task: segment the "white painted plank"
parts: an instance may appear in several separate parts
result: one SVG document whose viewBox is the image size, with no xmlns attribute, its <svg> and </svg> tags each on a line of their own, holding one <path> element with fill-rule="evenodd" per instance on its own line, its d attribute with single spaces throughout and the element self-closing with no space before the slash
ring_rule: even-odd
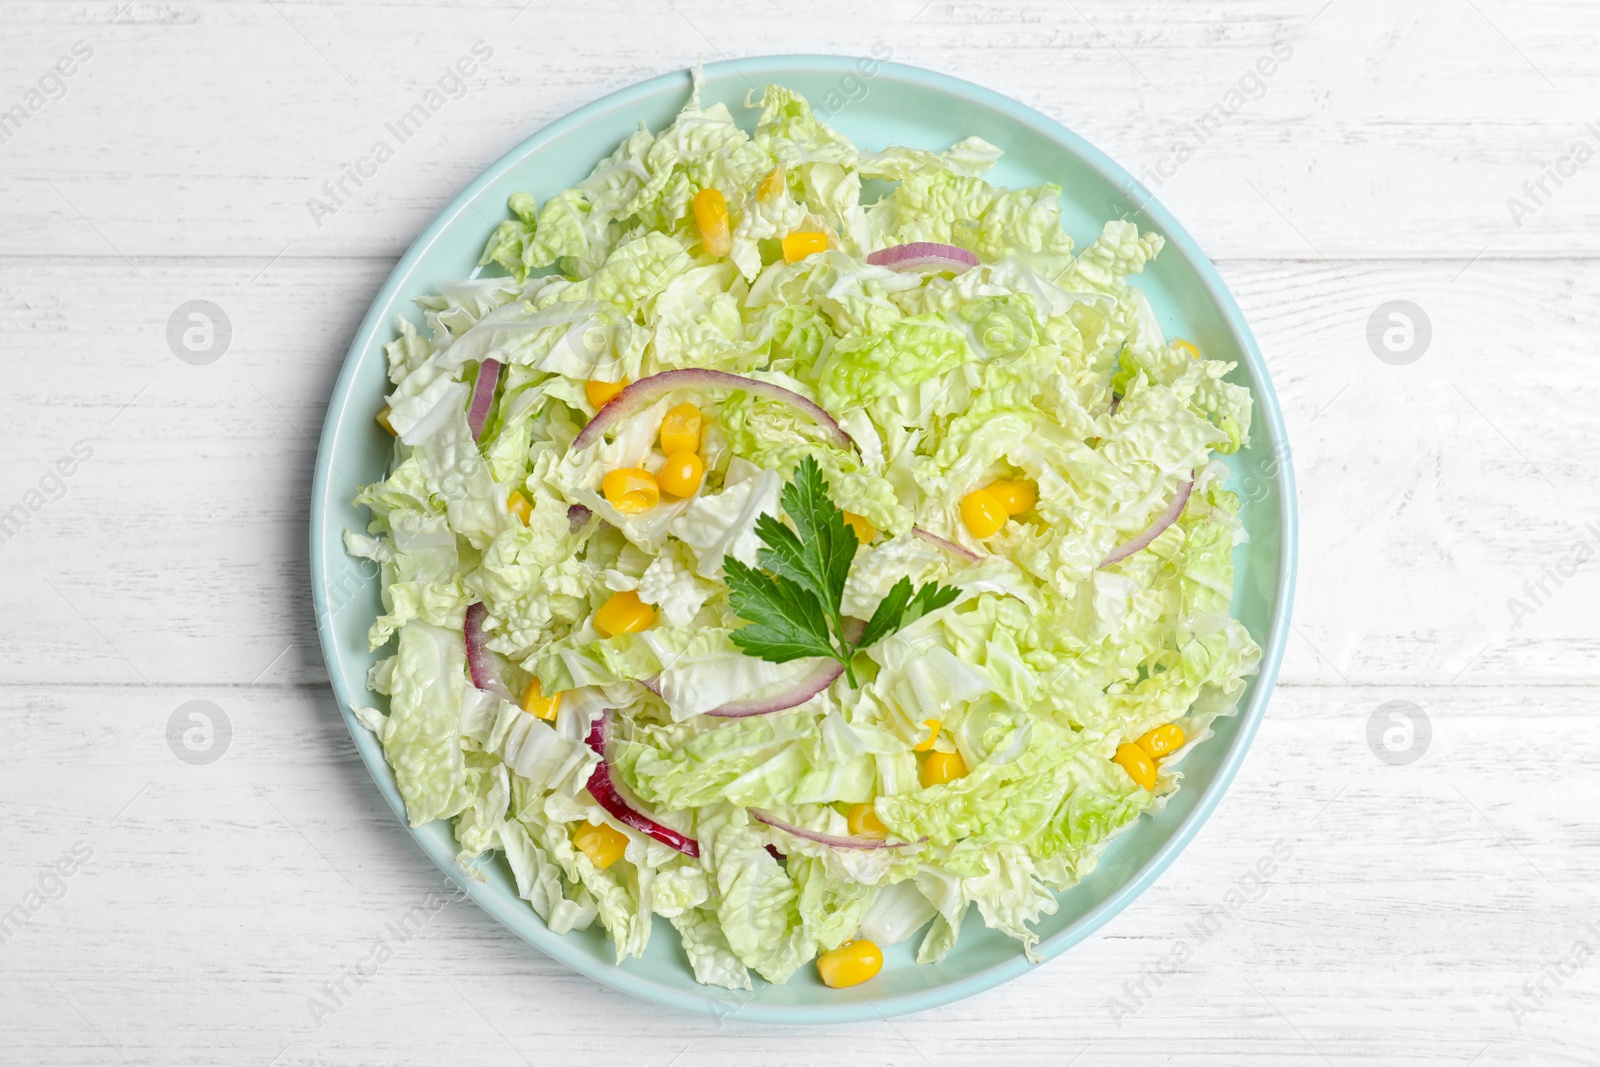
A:
<svg viewBox="0 0 1600 1067">
<path fill-rule="evenodd" d="M 348 341 L 388 268 L 386 260 L 284 260 L 262 273 L 239 260 L 165 260 L 85 286 L 87 263 L 0 259 L 0 301 L 18 312 L 4 321 L 5 343 L 21 353 L 0 403 L 0 504 L 18 503 L 80 439 L 95 454 L 0 552 L 10 580 L 0 592 L 1 681 L 79 680 L 243 683 L 324 678 L 311 624 L 305 549 L 310 474 L 326 399 Z M 1257 331 L 1285 410 L 1303 499 L 1300 593 L 1284 678 L 1315 683 L 1597 681 L 1600 657 L 1589 608 L 1600 588 L 1595 562 L 1531 595 L 1522 588 L 1568 557 L 1600 514 L 1585 390 L 1563 385 L 1591 380 L 1591 322 L 1600 266 L 1584 261 L 1512 261 L 1485 257 L 1462 274 L 1454 262 L 1231 262 L 1222 267 Z M 167 315 L 194 297 L 217 302 L 233 321 L 233 346 L 215 365 L 182 364 L 165 345 Z M 1368 318 L 1385 300 L 1412 299 L 1431 317 L 1432 347 L 1411 366 L 1378 361 L 1365 341 Z"/>
<path fill-rule="evenodd" d="M 487 164 L 537 129 L 607 92 L 705 58 L 803 51 L 881 55 L 959 75 L 1015 97 L 1074 127 L 1137 173 L 1177 170 L 1156 189 L 1215 256 L 1456 257 L 1463 263 L 1486 247 L 1505 256 L 1600 251 L 1600 182 L 1581 168 L 1517 226 L 1506 203 L 1583 138 L 1598 149 L 1582 91 L 1592 76 L 1593 15 L 1585 3 L 1433 0 L 1399 9 L 1378 0 L 1226 0 L 1194 9 L 1154 3 L 1028 1 L 1004 6 L 913 0 L 877 5 L 821 0 L 776 16 L 769 4 L 630 0 L 609 6 L 603 33 L 584 7 L 522 4 L 230 2 L 159 5 L 137 0 L 113 23 L 119 4 L 75 5 L 22 0 L 2 12 L 10 71 L 0 103 L 10 106 L 80 39 L 94 54 L 0 151 L 8 192 L 6 239 L 11 252 L 132 257 L 223 252 L 266 260 L 288 247 L 300 255 L 395 254 Z M 452 102 L 332 218 L 316 223 L 306 205 L 480 38 L 494 53 Z M 1276 41 L 1293 53 L 1257 90 L 1249 77 Z M 1203 139 L 1189 126 L 1218 103 L 1233 111 L 1218 132 Z M 1180 164 L 1174 149 L 1185 140 L 1194 153 Z"/>
<path fill-rule="evenodd" d="M 1282 688 L 1237 783 L 1190 849 L 1126 912 L 1086 943 L 1002 989 L 906 1020 L 804 1031 L 699 1019 L 636 1003 L 566 972 L 469 905 L 448 905 L 319 1028 L 306 1002 L 369 952 L 383 929 L 439 885 L 438 876 L 380 801 L 322 689 L 42 687 L 0 725 L 0 800 L 7 808 L 0 906 L 22 900 L 47 866 L 81 840 L 94 855 L 0 952 L 0 1023 L 11 1063 L 137 1062 L 360 1063 L 666 1061 L 719 1063 L 771 1062 L 773 1042 L 785 1042 L 785 1063 L 1000 1061 L 1080 1063 L 1273 1064 L 1371 1059 L 1388 1064 L 1464 1064 L 1490 1044 L 1489 1064 L 1585 1063 L 1592 1043 L 1600 964 L 1583 967 L 1517 1028 L 1507 1001 L 1567 954 L 1597 913 L 1591 886 L 1600 874 L 1600 826 L 1557 765 L 1592 766 L 1600 751 L 1591 729 L 1596 688 Z M 1420 700 L 1431 720 L 1434 740 L 1418 763 L 1388 767 L 1365 747 L 1367 714 L 1390 699 Z M 221 761 L 201 768 L 175 760 L 163 739 L 169 713 L 187 699 L 213 700 L 231 719 L 234 738 Z M 1278 867 L 1263 879 L 1251 872 L 1278 844 Z"/>
<path fill-rule="evenodd" d="M 1558 974 L 1593 921 L 1600 835 L 1593 813 L 1596 564 L 1556 573 L 1599 523 L 1591 438 L 1600 200 L 1591 166 L 1533 196 L 1522 190 L 1585 134 L 1598 26 L 1580 0 L 1430 0 L 1399 8 L 1373 0 L 1228 0 L 1204 5 L 894 0 L 882 5 L 623 0 L 596 33 L 593 8 L 486 2 L 11 2 L 0 7 L 0 110 L 12 105 L 79 39 L 95 54 L 0 153 L 7 202 L 0 225 L 0 510 L 21 500 L 79 440 L 94 452 L 0 552 L 0 805 L 0 910 L 18 901 L 79 840 L 94 856 L 0 953 L 0 1061 L 23 1064 L 772 1062 L 818 1063 L 1281 1064 L 1592 1064 L 1600 964 Z M 526 135 L 597 96 L 705 56 L 872 50 L 981 82 L 1065 121 L 1137 172 L 1160 165 L 1180 136 L 1278 39 L 1295 54 L 1158 192 L 1216 257 L 1257 331 L 1286 411 L 1302 493 L 1301 588 L 1282 686 L 1237 784 L 1189 851 L 1130 909 L 1080 948 L 999 991 L 895 1023 L 795 1030 L 703 1021 L 630 1001 L 562 970 L 470 907 L 450 905 L 320 1029 L 306 1001 L 369 951 L 376 933 L 436 887 L 438 878 L 383 805 L 336 719 L 310 626 L 304 520 L 315 436 L 346 343 L 395 258 L 461 185 Z M 478 37 L 497 50 L 467 94 L 319 229 L 304 203 Z M 215 366 L 182 365 L 165 347 L 167 315 L 196 297 L 226 308 L 236 340 Z M 235 731 L 224 759 L 204 768 L 178 762 L 164 740 L 168 716 L 191 698 L 224 707 Z M 1432 347 L 1408 367 L 1380 363 L 1364 340 L 1369 316 L 1392 299 L 1413 300 L 1432 318 Z M 1416 764 L 1389 767 L 1367 748 L 1369 718 L 1391 700 L 1412 701 L 1432 724 L 1432 745 Z M 1281 838 L 1293 851 L 1269 884 L 1201 944 L 1191 931 Z M 1506 199 L 1519 194 L 1538 210 L 1518 227 Z M 1140 1003 L 1118 1026 L 1109 997 Z"/>
</svg>

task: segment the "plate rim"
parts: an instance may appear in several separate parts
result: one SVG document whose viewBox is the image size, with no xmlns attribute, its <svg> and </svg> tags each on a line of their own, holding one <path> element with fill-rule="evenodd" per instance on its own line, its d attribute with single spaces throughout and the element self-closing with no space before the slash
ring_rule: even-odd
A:
<svg viewBox="0 0 1600 1067">
<path fill-rule="evenodd" d="M 1022 953 L 970 975 L 931 988 L 879 999 L 860 997 L 834 1005 L 764 1005 L 752 1000 L 729 1012 L 723 999 L 676 990 L 571 950 L 564 935 L 552 934 L 525 905 L 515 912 L 480 883 L 462 877 L 452 849 L 441 849 L 410 824 L 397 789 L 380 773 L 385 765 L 375 738 L 358 723 L 350 706 L 366 694 L 348 694 L 332 665 L 341 660 L 328 603 L 325 557 L 333 446 L 350 407 L 360 358 L 390 325 L 390 310 L 417 264 L 493 184 L 544 144 L 603 115 L 630 107 L 676 84 L 688 90 L 690 71 L 676 69 L 609 92 L 533 132 L 488 166 L 433 219 L 391 270 L 356 331 L 334 384 L 317 446 L 310 513 L 310 574 L 319 641 L 338 708 L 368 771 L 408 835 L 453 883 L 500 923 L 547 956 L 609 988 L 646 1001 L 717 1018 L 736 1013 L 747 1021 L 794 1024 L 854 1022 L 927 1010 L 992 989 L 1036 968 Z M 1168 209 L 1127 170 L 1070 128 L 1026 104 L 968 80 L 918 66 L 861 56 L 801 53 L 751 56 L 705 64 L 705 73 L 770 76 L 797 72 L 845 74 L 864 61 L 919 89 L 954 96 L 1001 113 L 1035 135 L 1060 145 L 1114 186 L 1138 194 L 1140 209 L 1194 272 L 1252 372 L 1257 414 L 1280 461 L 1277 475 L 1280 540 L 1279 587 L 1255 685 L 1247 705 L 1238 711 L 1239 729 L 1214 778 L 1166 841 L 1114 891 L 1066 928 L 1038 943 L 1035 953 L 1048 961 L 1084 940 L 1128 906 L 1176 860 L 1219 805 L 1248 753 L 1275 687 L 1287 639 L 1294 598 L 1298 548 L 1298 506 L 1291 448 L 1276 393 L 1249 323 L 1210 259 Z"/>
</svg>

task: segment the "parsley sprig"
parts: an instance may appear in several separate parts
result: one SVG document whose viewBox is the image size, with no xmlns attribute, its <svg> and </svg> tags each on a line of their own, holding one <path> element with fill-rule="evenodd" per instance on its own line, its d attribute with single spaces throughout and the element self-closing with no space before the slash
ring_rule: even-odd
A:
<svg viewBox="0 0 1600 1067">
<path fill-rule="evenodd" d="M 759 516 L 754 529 L 764 546 L 758 553 L 759 568 L 750 566 L 729 555 L 724 560 L 733 611 L 749 624 L 733 632 L 730 640 L 746 653 L 778 664 L 808 657 L 830 657 L 842 663 L 851 687 L 857 684 L 852 664 L 854 655 L 927 613 L 954 602 L 958 590 L 930 582 L 913 591 L 909 578 L 899 579 L 852 641 L 850 634 L 860 625 L 848 626 L 842 612 L 842 595 L 860 541 L 828 494 L 826 482 L 814 457 L 805 456 L 796 467 L 794 478 L 783 489 L 780 503 L 792 526 L 769 514 Z"/>
</svg>

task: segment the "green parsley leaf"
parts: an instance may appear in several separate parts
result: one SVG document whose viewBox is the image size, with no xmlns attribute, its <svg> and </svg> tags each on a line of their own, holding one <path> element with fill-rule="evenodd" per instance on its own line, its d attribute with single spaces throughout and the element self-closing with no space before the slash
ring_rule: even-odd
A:
<svg viewBox="0 0 1600 1067">
<path fill-rule="evenodd" d="M 796 466 L 793 479 L 784 487 L 780 501 L 791 526 L 765 513 L 758 518 L 754 529 L 764 546 L 756 557 L 767 574 L 728 555 L 724 561 L 732 609 L 749 624 L 732 633 L 732 642 L 747 654 L 780 663 L 807 657 L 828 657 L 840 661 L 851 685 L 856 685 L 852 662 L 857 653 L 924 615 L 954 602 L 959 591 L 930 582 L 913 591 L 908 578 L 896 582 L 854 642 L 841 611 L 843 591 L 860 542 L 830 497 L 824 476 L 814 458 L 806 455 Z"/>
<path fill-rule="evenodd" d="M 960 593 L 956 588 L 927 582 L 913 593 L 909 578 L 900 578 L 880 603 L 855 646 L 857 650 L 864 649 L 925 615 L 954 601 Z"/>
<path fill-rule="evenodd" d="M 730 556 L 724 562 L 734 612 L 751 623 L 731 633 L 732 642 L 748 654 L 779 663 L 815 656 L 839 657 L 829 636 L 828 621 L 815 597 L 798 583 L 781 575 L 772 578 Z"/>
<path fill-rule="evenodd" d="M 901 578 L 891 588 L 880 603 L 869 621 L 858 643 L 858 648 L 867 648 L 897 630 L 913 595 L 912 587 L 908 578 Z"/>
</svg>

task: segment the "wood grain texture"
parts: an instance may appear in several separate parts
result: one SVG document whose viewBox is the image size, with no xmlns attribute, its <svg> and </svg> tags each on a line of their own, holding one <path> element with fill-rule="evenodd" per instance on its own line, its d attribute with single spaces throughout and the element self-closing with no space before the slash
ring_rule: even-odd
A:
<svg viewBox="0 0 1600 1067">
<path fill-rule="evenodd" d="M 8 104 L 78 39 L 95 51 L 67 88 L 0 151 L 11 249 L 39 255 L 245 254 L 396 254 L 483 165 L 559 115 L 646 76 L 725 56 L 793 52 L 868 53 L 880 41 L 899 59 L 987 84 L 1071 125 L 1137 173 L 1157 166 L 1195 122 L 1282 40 L 1294 54 L 1158 191 L 1214 256 L 1453 256 L 1462 264 L 1487 246 L 1505 255 L 1560 255 L 1600 249 L 1600 164 L 1579 171 L 1518 227 L 1506 204 L 1581 138 L 1600 148 L 1584 124 L 1593 117 L 1592 12 L 1576 0 L 1428 0 L 1398 9 L 1380 0 L 1290 0 L 1227 0 L 1199 5 L 1031 0 L 1013 4 L 904 0 L 872 5 L 826 0 L 776 14 L 769 3 L 633 0 L 607 5 L 606 31 L 594 32 L 579 9 L 514 0 L 497 3 L 152 2 L 137 0 L 113 23 L 119 4 L 11 2 L 0 16 L 8 44 Z M 315 225 L 305 203 L 369 146 L 448 64 L 481 38 L 495 50 L 469 87 L 334 217 Z"/>
<path fill-rule="evenodd" d="M 22 1064 L 1034 1063 L 1060 1065 L 1595 1064 L 1600 960 L 1561 974 L 1580 937 L 1600 947 L 1600 819 L 1596 815 L 1599 560 L 1564 568 L 1580 541 L 1600 548 L 1593 339 L 1600 314 L 1600 162 L 1571 174 L 1518 226 L 1506 204 L 1589 132 L 1600 25 L 1581 1 L 1220 0 L 1212 3 L 896 0 L 877 5 L 631 0 L 594 9 L 510 0 L 14 1 L 0 6 L 0 111 L 18 101 L 79 40 L 94 54 L 0 150 L 0 350 L 0 513 L 37 490 L 43 505 L 0 550 L 0 913 L 43 888 L 56 895 L 0 946 L 0 1062 Z M 601 94 L 698 59 L 799 51 L 864 53 L 882 40 L 897 58 L 983 83 L 1065 121 L 1135 171 L 1153 167 L 1276 40 L 1294 56 L 1157 191 L 1219 263 L 1257 333 L 1287 417 L 1302 497 L 1299 593 L 1282 684 L 1243 771 L 1216 814 L 1173 868 L 1095 938 L 1005 988 L 913 1018 L 803 1031 L 684 1017 L 617 996 L 543 958 L 471 906 L 448 905 L 320 1027 L 307 1004 L 440 882 L 370 783 L 336 715 L 314 639 L 306 562 L 306 504 L 324 403 L 355 327 L 398 255 L 459 188 L 525 135 Z M 316 226 L 304 203 L 478 38 L 496 51 L 466 92 L 333 217 Z M 184 365 L 166 347 L 167 316 L 190 298 L 217 302 L 233 324 L 233 346 L 211 367 Z M 1431 348 L 1407 367 L 1380 362 L 1366 342 L 1369 317 L 1395 298 L 1416 302 L 1432 322 Z M 232 723 L 225 756 L 207 767 L 179 762 L 165 742 L 169 716 L 190 699 L 214 702 Z M 1390 767 L 1368 748 L 1369 719 L 1394 699 L 1419 707 L 1433 733 L 1421 760 Z M 93 853 L 58 894 L 40 879 L 79 842 Z"/>
<path fill-rule="evenodd" d="M 1551 773 L 1552 762 L 1592 767 L 1600 752 L 1592 731 L 1593 692 L 1583 687 L 1416 687 L 1283 688 L 1231 793 L 1188 851 L 1138 902 L 1082 947 L 997 991 L 907 1020 L 806 1031 L 689 1018 L 609 993 L 540 956 L 470 906 L 448 905 L 319 1028 L 307 1001 L 369 952 L 376 938 L 440 884 L 372 787 L 321 688 L 37 687 L 0 729 L 0 799 L 10 814 L 0 902 L 20 900 L 46 866 L 80 840 L 94 856 L 0 953 L 0 1023 L 12 1063 L 136 1063 L 266 1063 L 288 1045 L 280 1063 L 669 1062 L 768 1062 L 776 1040 L 793 1049 L 783 1062 L 1065 1062 L 1087 1046 L 1082 1063 L 1314 1063 L 1360 1057 L 1396 1064 L 1463 1064 L 1489 1044 L 1488 1063 L 1585 1063 L 1600 986 L 1600 963 L 1581 970 L 1518 1030 L 1506 1002 L 1567 952 L 1595 913 L 1600 820 L 1572 805 L 1570 783 Z M 163 736 L 171 710 L 185 699 L 210 699 L 230 718 L 234 740 L 219 763 L 197 768 L 172 759 Z M 1367 714 L 1391 698 L 1421 702 L 1435 731 L 1427 754 L 1409 767 L 1385 766 L 1365 746 Z M 1266 879 L 1256 868 L 1276 847 L 1280 862 Z M 1169 964 L 1181 942 L 1189 958 Z"/>
</svg>

